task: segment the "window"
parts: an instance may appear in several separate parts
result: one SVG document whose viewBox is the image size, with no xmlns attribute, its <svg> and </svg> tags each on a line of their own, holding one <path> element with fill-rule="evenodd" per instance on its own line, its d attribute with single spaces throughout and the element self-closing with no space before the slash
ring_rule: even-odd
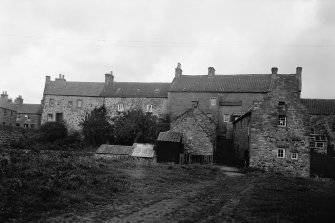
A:
<svg viewBox="0 0 335 223">
<path fill-rule="evenodd" d="M 280 158 L 284 158 L 285 156 L 285 149 L 278 149 L 277 153 L 277 157 Z"/>
<path fill-rule="evenodd" d="M 319 148 L 323 148 L 324 147 L 324 143 L 322 142 L 316 142 L 316 147 Z"/>
<path fill-rule="evenodd" d="M 278 109 L 281 110 L 285 110 L 286 107 L 286 103 L 282 101 L 279 101 L 278 105 Z"/>
<path fill-rule="evenodd" d="M 224 122 L 229 122 L 230 120 L 230 115 L 228 114 L 224 114 L 223 119 Z"/>
<path fill-rule="evenodd" d="M 311 134 L 315 134 L 315 129 L 313 128 L 311 128 L 310 132 L 311 130 Z"/>
<path fill-rule="evenodd" d="M 278 124 L 278 126 L 282 126 L 285 127 L 286 125 L 286 116 L 284 115 L 279 115 Z"/>
<path fill-rule="evenodd" d="M 21 125 L 18 123 L 15 125 L 19 127 Z"/>
<path fill-rule="evenodd" d="M 152 113 L 153 107 L 153 105 L 149 105 L 151 104 L 147 105 L 146 110 L 147 111 L 145 112 Z"/>
<path fill-rule="evenodd" d="M 24 128 L 28 128 L 28 124 L 24 124 Z"/>
<path fill-rule="evenodd" d="M 49 121 L 53 121 L 53 114 L 49 114 L 48 113 L 47 118 L 48 123 Z"/>
<path fill-rule="evenodd" d="M 49 107 L 54 107 L 54 99 L 49 99 Z"/>
<path fill-rule="evenodd" d="M 309 145 L 310 145 L 311 148 L 315 148 L 315 142 L 313 141 L 311 141 Z"/>
<path fill-rule="evenodd" d="M 20 116 L 19 115 L 16 117 L 16 121 L 19 122 L 20 122 Z"/>
<path fill-rule="evenodd" d="M 119 112 L 123 112 L 124 111 L 124 107 L 123 104 L 118 104 L 117 107 L 117 111 Z"/>
<path fill-rule="evenodd" d="M 291 153 L 291 159 L 297 160 L 298 158 L 298 153 Z"/>
<path fill-rule="evenodd" d="M 215 97 L 211 97 L 210 100 L 210 105 L 212 106 L 216 106 L 216 104 L 217 98 Z"/>
<path fill-rule="evenodd" d="M 82 108 L 82 101 L 83 100 L 79 99 L 77 101 L 77 108 Z"/>
<path fill-rule="evenodd" d="M 27 121 L 31 121 L 31 117 L 29 115 L 25 115 L 25 120 Z"/>
<path fill-rule="evenodd" d="M 199 101 L 192 101 L 192 108 L 198 108 L 199 106 Z"/>
<path fill-rule="evenodd" d="M 68 107 L 71 108 L 73 107 L 73 101 L 68 101 Z"/>
</svg>

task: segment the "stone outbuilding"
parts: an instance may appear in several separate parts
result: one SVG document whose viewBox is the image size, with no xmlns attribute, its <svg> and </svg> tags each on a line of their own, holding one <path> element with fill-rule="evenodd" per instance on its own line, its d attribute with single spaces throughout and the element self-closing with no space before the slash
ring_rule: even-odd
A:
<svg viewBox="0 0 335 223">
<path fill-rule="evenodd" d="M 217 124 L 203 112 L 198 108 L 191 108 L 185 112 L 175 119 L 171 124 L 171 131 L 179 132 L 183 134 L 184 156 L 184 162 L 187 163 L 197 162 L 202 163 L 209 163 L 213 162 L 213 152 L 215 148 L 216 137 L 217 129 Z"/>
<path fill-rule="evenodd" d="M 160 132 L 158 137 L 157 140 L 157 147 L 155 148 L 157 160 L 157 162 L 169 162 L 180 163 L 180 159 L 181 153 L 182 155 L 184 151 L 182 141 L 183 134 L 179 132 L 169 131 L 165 132 Z"/>
</svg>

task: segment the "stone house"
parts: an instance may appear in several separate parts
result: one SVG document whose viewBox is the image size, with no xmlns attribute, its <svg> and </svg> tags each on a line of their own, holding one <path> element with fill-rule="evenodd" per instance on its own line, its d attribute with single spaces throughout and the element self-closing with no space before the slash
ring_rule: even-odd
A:
<svg viewBox="0 0 335 223">
<path fill-rule="evenodd" d="M 287 174 L 296 176 L 309 177 L 310 173 L 310 152 L 309 148 L 310 118 L 309 111 L 301 102 L 300 96 L 301 88 L 301 68 L 298 66 L 296 74 L 277 74 L 277 71 L 273 72 L 271 79 L 271 88 L 269 92 L 262 102 L 256 104 L 247 112 L 234 121 L 234 145 L 237 157 L 248 166 L 263 169 L 267 171 L 280 172 Z"/>
<path fill-rule="evenodd" d="M 47 75 L 43 97 L 43 106 L 42 123 L 50 121 L 58 121 L 65 120 L 70 129 L 79 130 L 80 128 L 79 124 L 82 120 L 86 112 L 91 112 L 94 108 L 105 104 L 108 112 L 112 117 L 129 109 L 134 108 L 142 108 L 145 112 L 149 112 L 158 116 L 163 116 L 166 114 L 167 96 L 167 91 L 169 87 L 170 83 L 150 83 L 128 82 L 114 82 L 114 74 L 105 74 L 105 82 L 76 82 L 66 81 L 63 74 L 53 81 Z"/>
<path fill-rule="evenodd" d="M 15 100 L 14 102 L 17 109 L 16 124 L 16 126 L 27 128 L 31 128 L 35 129 L 39 128 L 41 124 L 42 109 L 42 104 L 25 104 L 24 105 L 22 96 L 18 96 Z"/>
<path fill-rule="evenodd" d="M 217 128 L 217 124 L 203 112 L 198 108 L 190 108 L 174 120 L 171 124 L 171 131 L 178 132 L 183 134 L 182 140 L 184 147 L 185 162 L 213 162 L 213 153 L 215 148 L 216 140 Z"/>
<path fill-rule="evenodd" d="M 15 126 L 15 125 L 17 110 L 15 106 L 9 98 L 8 100 L 8 95 L 6 91 L 5 91 L 1 94 L 0 99 L 0 124 L 2 125 L 6 125 Z"/>
</svg>

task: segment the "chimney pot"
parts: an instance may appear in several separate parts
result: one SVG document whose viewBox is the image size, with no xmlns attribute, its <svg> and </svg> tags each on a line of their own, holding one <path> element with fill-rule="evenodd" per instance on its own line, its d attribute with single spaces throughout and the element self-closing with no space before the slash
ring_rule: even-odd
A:
<svg viewBox="0 0 335 223">
<path fill-rule="evenodd" d="M 105 83 L 106 85 L 111 84 L 114 82 L 114 78 L 113 71 L 109 72 L 111 73 L 106 73 L 105 76 Z"/>
<path fill-rule="evenodd" d="M 297 75 L 301 75 L 302 71 L 302 67 L 297 67 L 296 69 L 296 73 Z"/>
<path fill-rule="evenodd" d="M 180 77 L 182 75 L 181 62 L 180 64 L 178 61 L 177 66 L 175 69 L 175 77 Z"/>
<path fill-rule="evenodd" d="M 278 68 L 277 67 L 273 67 L 272 69 L 271 67 L 271 73 L 273 74 L 277 74 L 278 72 Z"/>
<path fill-rule="evenodd" d="M 215 75 L 215 71 L 214 67 L 208 67 L 208 76 L 214 76 Z"/>
</svg>

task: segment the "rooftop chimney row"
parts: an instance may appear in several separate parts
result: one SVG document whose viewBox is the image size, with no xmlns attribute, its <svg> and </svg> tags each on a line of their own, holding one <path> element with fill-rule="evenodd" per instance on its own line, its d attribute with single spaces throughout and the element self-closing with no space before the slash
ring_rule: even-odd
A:
<svg viewBox="0 0 335 223">
<path fill-rule="evenodd" d="M 215 71 L 214 67 L 208 67 L 208 76 L 214 76 L 215 75 Z"/>
<path fill-rule="evenodd" d="M 182 74 L 181 64 L 178 62 L 177 67 L 175 69 L 175 77 L 180 77 Z"/>
</svg>

